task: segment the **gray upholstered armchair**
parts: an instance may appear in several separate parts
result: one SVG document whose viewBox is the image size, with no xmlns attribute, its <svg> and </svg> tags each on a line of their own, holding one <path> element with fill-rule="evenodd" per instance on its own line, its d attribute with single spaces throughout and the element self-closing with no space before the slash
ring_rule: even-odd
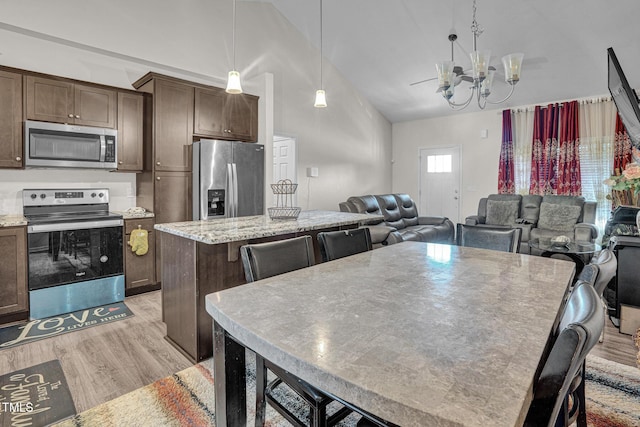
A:
<svg viewBox="0 0 640 427">
<path fill-rule="evenodd" d="M 562 235 L 569 237 L 573 241 L 594 242 L 598 234 L 595 224 L 596 210 L 597 202 L 588 202 L 581 196 L 569 196 L 545 195 L 542 199 L 540 206 L 540 210 L 536 227 L 531 230 L 531 239 L 550 239 Z"/>
<path fill-rule="evenodd" d="M 533 195 L 492 194 L 485 198 L 481 198 L 479 202 L 478 211 L 477 215 L 470 216 L 465 219 L 465 224 L 472 225 L 505 226 L 521 229 L 520 252 L 525 253 L 529 253 L 528 244 L 532 228 L 536 226 L 541 202 L 543 196 Z"/>
</svg>

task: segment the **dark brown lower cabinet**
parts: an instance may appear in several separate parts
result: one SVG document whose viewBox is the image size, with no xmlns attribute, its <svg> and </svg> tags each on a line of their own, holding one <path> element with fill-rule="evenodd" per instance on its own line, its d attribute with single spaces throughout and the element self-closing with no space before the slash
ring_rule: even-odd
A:
<svg viewBox="0 0 640 427">
<path fill-rule="evenodd" d="M 0 323 L 21 320 L 28 318 L 27 260 L 26 227 L 0 227 Z"/>
<path fill-rule="evenodd" d="M 141 218 L 139 219 L 125 219 L 125 242 L 124 246 L 125 278 L 125 292 L 127 296 L 156 289 L 155 268 L 155 245 L 154 218 Z M 129 244 L 132 230 L 133 231 L 138 229 L 147 230 L 147 234 L 148 252 L 143 255 L 137 255 Z"/>
</svg>

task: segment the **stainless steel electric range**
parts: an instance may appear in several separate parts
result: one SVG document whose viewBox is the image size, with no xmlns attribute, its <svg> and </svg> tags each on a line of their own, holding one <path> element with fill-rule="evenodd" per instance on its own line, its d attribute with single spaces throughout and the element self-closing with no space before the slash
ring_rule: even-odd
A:
<svg viewBox="0 0 640 427">
<path fill-rule="evenodd" d="M 23 213 L 28 221 L 28 280 L 30 316 L 33 320 L 98 306 L 124 300 L 123 249 L 123 217 L 109 212 L 109 190 L 104 188 L 83 189 L 23 189 Z"/>
</svg>

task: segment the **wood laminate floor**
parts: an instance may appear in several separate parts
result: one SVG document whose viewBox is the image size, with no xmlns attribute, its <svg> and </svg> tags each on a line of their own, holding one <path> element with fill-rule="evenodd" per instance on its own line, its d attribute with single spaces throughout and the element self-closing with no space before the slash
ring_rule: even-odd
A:
<svg viewBox="0 0 640 427">
<path fill-rule="evenodd" d="M 620 332 L 607 317 L 605 326 L 604 341 L 598 344 L 591 350 L 590 354 L 626 365 L 637 367 L 637 358 L 638 350 L 634 344 L 632 336 L 620 333 Z"/>
<path fill-rule="evenodd" d="M 166 328 L 161 319 L 161 290 L 126 298 L 125 303 L 135 315 L 125 319 L 36 341 L 0 351 L 0 375 L 55 359 L 59 359 L 66 377 L 77 411 L 81 412 L 193 365 L 190 361 L 165 340 Z"/>
<path fill-rule="evenodd" d="M 0 375 L 58 358 L 61 361 L 78 413 L 160 379 L 193 364 L 165 340 L 166 328 L 161 319 L 161 290 L 144 294 L 126 298 L 125 302 L 135 316 L 122 320 L 25 344 L 0 351 Z M 622 334 L 607 320 L 604 342 L 596 345 L 591 354 L 628 365 L 636 367 L 636 349 L 631 336 Z"/>
</svg>

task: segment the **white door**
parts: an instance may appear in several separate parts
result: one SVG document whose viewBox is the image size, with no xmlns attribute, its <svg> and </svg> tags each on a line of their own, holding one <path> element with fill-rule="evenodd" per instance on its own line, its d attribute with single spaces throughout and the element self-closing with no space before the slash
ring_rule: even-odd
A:
<svg viewBox="0 0 640 427">
<path fill-rule="evenodd" d="M 420 149 L 420 200 L 418 213 L 422 216 L 445 216 L 455 223 L 459 222 L 460 200 L 460 146 L 451 147 Z"/>
<path fill-rule="evenodd" d="M 273 179 L 272 183 L 276 183 L 281 180 L 288 179 L 293 183 L 297 183 L 297 171 L 296 140 L 293 138 L 288 137 L 274 136 L 273 151 Z M 297 199 L 296 194 L 293 194 L 292 206 L 297 206 Z M 277 205 L 276 196 L 274 195 L 272 207 Z M 287 200 L 287 202 L 291 202 L 291 200 Z"/>
</svg>

